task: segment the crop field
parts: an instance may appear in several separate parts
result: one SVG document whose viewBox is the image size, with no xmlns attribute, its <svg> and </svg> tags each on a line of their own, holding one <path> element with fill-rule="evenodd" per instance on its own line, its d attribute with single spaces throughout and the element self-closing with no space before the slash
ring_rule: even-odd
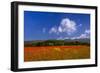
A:
<svg viewBox="0 0 100 73">
<path fill-rule="evenodd" d="M 24 60 L 25 62 L 34 61 L 43 61 L 58 60 L 63 60 L 78 59 L 86 59 L 90 58 L 90 46 L 84 45 L 73 45 L 69 46 L 38 46 L 24 47 Z"/>
</svg>

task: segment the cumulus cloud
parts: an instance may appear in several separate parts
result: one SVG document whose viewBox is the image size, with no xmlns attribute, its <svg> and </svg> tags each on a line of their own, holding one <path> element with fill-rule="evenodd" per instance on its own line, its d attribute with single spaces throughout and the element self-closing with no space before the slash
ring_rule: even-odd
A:
<svg viewBox="0 0 100 73">
<path fill-rule="evenodd" d="M 76 31 L 76 23 L 73 21 L 67 18 L 64 18 L 64 20 L 63 18 L 59 27 L 59 30 L 57 30 L 61 33 L 64 32 L 68 34 L 69 35 L 74 32 Z"/>
<path fill-rule="evenodd" d="M 69 35 L 73 33 L 77 30 L 76 22 L 68 18 L 64 18 L 63 20 L 62 18 L 60 25 L 59 26 L 55 28 L 56 27 L 52 27 L 49 32 L 52 33 L 67 33 Z"/>
<path fill-rule="evenodd" d="M 87 31 L 87 28 L 84 32 L 84 34 L 83 32 L 80 36 L 76 37 L 72 37 L 71 39 L 79 39 L 90 38 L 90 30 L 88 29 Z"/>
<path fill-rule="evenodd" d="M 77 29 L 77 28 L 82 26 L 82 24 L 77 25 L 76 22 L 68 18 L 63 18 L 65 19 L 62 19 L 59 26 L 55 26 L 51 28 L 49 32 L 50 34 L 53 33 L 59 34 L 60 33 L 67 33 L 65 34 L 70 35 L 78 30 Z M 68 36 L 66 37 L 60 37 L 57 39 L 77 39 L 89 38 L 90 36 L 90 29 L 86 29 L 83 33 L 76 37 L 71 37 L 69 38 Z"/>
<path fill-rule="evenodd" d="M 84 33 L 80 35 L 80 38 L 89 38 L 90 36 L 90 30 L 88 29 L 89 30 L 86 29 Z"/>
<path fill-rule="evenodd" d="M 57 28 L 56 27 L 52 27 L 49 32 L 50 33 L 57 33 Z"/>
</svg>

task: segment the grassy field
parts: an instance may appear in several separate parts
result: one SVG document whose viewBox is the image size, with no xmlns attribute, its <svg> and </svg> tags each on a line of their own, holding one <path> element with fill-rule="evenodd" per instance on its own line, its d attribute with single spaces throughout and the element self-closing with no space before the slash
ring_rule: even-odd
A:
<svg viewBox="0 0 100 73">
<path fill-rule="evenodd" d="M 30 61 L 41 61 L 56 60 L 63 60 L 78 59 L 85 59 L 90 58 L 90 47 L 88 46 L 76 45 L 78 46 L 47 46 L 33 47 L 25 47 L 24 50 L 24 60 L 25 62 Z"/>
</svg>

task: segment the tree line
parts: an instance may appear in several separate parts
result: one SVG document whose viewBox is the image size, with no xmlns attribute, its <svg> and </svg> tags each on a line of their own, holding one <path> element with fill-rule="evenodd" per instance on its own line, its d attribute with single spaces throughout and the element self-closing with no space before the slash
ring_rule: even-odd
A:
<svg viewBox="0 0 100 73">
<path fill-rule="evenodd" d="M 29 43 L 25 43 L 24 46 L 61 46 L 74 45 L 85 45 L 89 46 L 90 44 L 85 42 L 73 41 L 69 42 L 71 41 L 58 40 L 46 40 L 48 41 L 35 42 Z"/>
</svg>

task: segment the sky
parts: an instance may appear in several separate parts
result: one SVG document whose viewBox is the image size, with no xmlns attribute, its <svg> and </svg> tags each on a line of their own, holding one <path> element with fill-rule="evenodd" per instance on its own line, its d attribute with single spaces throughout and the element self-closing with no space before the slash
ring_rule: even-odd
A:
<svg viewBox="0 0 100 73">
<path fill-rule="evenodd" d="M 90 14 L 74 13 L 68 13 L 52 12 L 44 12 L 28 11 L 24 11 L 24 39 L 25 41 L 38 40 L 46 40 L 55 39 L 59 40 L 68 39 L 77 39 L 90 38 Z"/>
</svg>

